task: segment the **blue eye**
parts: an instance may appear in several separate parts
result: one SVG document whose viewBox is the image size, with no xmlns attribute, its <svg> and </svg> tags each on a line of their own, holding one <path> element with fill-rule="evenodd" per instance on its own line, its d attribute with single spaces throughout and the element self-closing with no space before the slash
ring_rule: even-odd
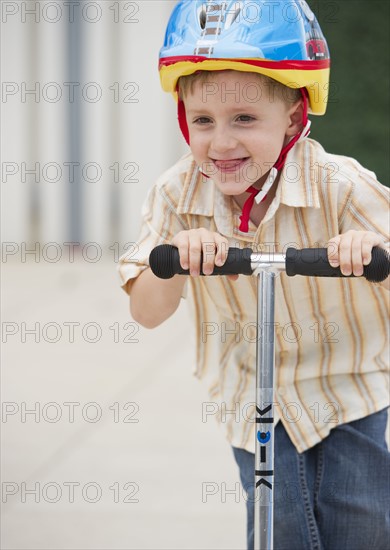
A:
<svg viewBox="0 0 390 550">
<path fill-rule="evenodd" d="M 195 124 L 199 124 L 202 125 L 207 124 L 211 122 L 211 119 L 207 117 L 200 117 L 195 120 L 194 121 Z"/>
<path fill-rule="evenodd" d="M 239 121 L 242 122 L 251 122 L 256 119 L 253 117 L 249 115 L 240 115 L 238 118 Z"/>
<path fill-rule="evenodd" d="M 262 432 L 258 431 L 257 434 L 257 438 L 258 440 L 261 444 L 265 444 L 269 442 L 271 435 L 269 431 L 265 432 Z"/>
</svg>

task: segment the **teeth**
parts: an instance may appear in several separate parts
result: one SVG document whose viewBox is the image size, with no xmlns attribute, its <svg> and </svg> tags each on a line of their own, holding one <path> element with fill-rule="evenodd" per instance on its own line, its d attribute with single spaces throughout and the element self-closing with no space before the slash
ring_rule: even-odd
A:
<svg viewBox="0 0 390 550">
<path fill-rule="evenodd" d="M 233 162 L 238 162 L 246 159 L 249 157 L 240 157 L 242 158 L 226 159 L 217 159 L 213 161 L 216 162 L 222 162 L 226 163 Z"/>
<path fill-rule="evenodd" d="M 246 160 L 248 157 L 244 157 L 235 159 L 219 160 L 215 160 L 214 162 L 218 168 L 223 169 L 232 169 L 239 166 L 242 162 Z"/>
</svg>

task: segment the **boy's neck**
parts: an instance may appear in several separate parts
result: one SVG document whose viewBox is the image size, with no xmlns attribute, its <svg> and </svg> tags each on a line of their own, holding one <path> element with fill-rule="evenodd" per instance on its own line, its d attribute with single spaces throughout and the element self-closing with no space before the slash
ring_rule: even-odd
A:
<svg viewBox="0 0 390 550">
<path fill-rule="evenodd" d="M 258 205 L 255 201 L 250 213 L 250 220 L 258 227 L 263 219 L 266 213 L 276 194 L 280 179 L 280 173 L 279 172 L 276 180 L 267 194 L 266 198 Z M 232 196 L 232 198 L 240 207 L 242 209 L 248 197 L 248 193 L 246 192 L 239 195 Z M 255 184 L 254 187 L 261 189 L 262 185 Z"/>
</svg>

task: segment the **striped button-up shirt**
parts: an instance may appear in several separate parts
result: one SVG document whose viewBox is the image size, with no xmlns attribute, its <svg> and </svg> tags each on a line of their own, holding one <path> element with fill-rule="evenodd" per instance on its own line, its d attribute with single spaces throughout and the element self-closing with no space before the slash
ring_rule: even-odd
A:
<svg viewBox="0 0 390 550">
<path fill-rule="evenodd" d="M 313 446 L 327 436 L 333 427 L 371 414 L 389 405 L 388 291 L 361 278 L 341 278 L 289 277 L 283 272 L 275 280 L 275 417 L 282 422 L 297 450 L 301 452 Z M 137 247 L 120 258 L 119 269 L 122 286 L 146 269 L 150 251 L 157 245 L 170 242 L 179 231 L 203 227 L 226 237 L 231 247 L 249 247 L 258 252 L 284 253 L 289 246 L 300 248 L 325 247 L 328 240 L 351 229 L 375 231 L 388 243 L 389 225 L 389 189 L 378 183 L 374 175 L 353 159 L 329 154 L 314 140 L 307 139 L 290 150 L 275 196 L 258 228 L 250 221 L 248 234 L 239 231 L 241 210 L 232 197 L 224 195 L 211 180 L 203 177 L 190 154 L 185 155 L 178 163 L 161 176 L 150 192 L 143 210 L 143 223 Z M 215 411 L 231 445 L 254 452 L 255 413 L 256 329 L 257 277 L 241 276 L 235 281 L 213 276 L 188 278 L 196 333 L 196 375 L 207 383 L 211 409 Z"/>
</svg>

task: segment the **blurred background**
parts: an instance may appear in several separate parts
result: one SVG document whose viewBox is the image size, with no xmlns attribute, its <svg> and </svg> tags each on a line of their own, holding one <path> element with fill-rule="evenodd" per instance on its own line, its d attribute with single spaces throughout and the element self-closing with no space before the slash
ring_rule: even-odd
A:
<svg viewBox="0 0 390 550">
<path fill-rule="evenodd" d="M 142 203 L 157 177 L 187 150 L 177 127 L 174 101 L 160 89 L 157 67 L 158 53 L 174 0 L 106 1 L 1 1 L 2 156 L 1 205 L 2 259 L 2 411 L 1 434 L 2 514 L 1 547 L 5 549 L 236 549 L 245 547 L 245 504 L 232 454 L 213 417 L 215 412 L 202 387 L 192 377 L 194 362 L 192 332 L 184 303 L 175 316 L 153 331 L 144 330 L 132 321 L 116 272 L 118 258 L 137 238 Z M 389 160 L 389 4 L 385 1 L 309 1 L 327 38 L 332 58 L 330 96 L 327 116 L 314 119 L 312 134 L 328 151 L 355 157 L 388 186 Z"/>
</svg>

